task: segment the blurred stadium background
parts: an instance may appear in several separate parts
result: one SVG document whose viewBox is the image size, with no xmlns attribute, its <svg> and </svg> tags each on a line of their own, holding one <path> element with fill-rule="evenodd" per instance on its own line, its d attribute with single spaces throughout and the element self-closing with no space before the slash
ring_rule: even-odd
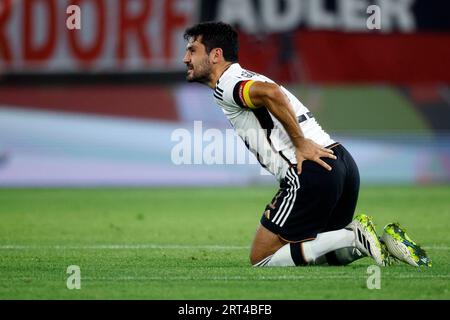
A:
<svg viewBox="0 0 450 320">
<path fill-rule="evenodd" d="M 256 161 L 243 165 L 204 164 L 178 165 L 170 159 L 176 143 L 171 135 L 178 127 L 194 132 L 194 121 L 202 121 L 203 132 L 208 128 L 216 128 L 224 132 L 230 126 L 214 102 L 211 90 L 202 86 L 185 83 L 182 60 L 185 44 L 182 35 L 185 28 L 198 21 L 219 20 L 231 23 L 239 29 L 241 46 L 240 61 L 245 68 L 265 74 L 292 90 L 315 115 L 324 128 L 350 149 L 359 163 L 363 184 L 449 184 L 450 175 L 450 3 L 446 1 L 404 0 L 359 1 L 355 0 L 238 0 L 0 0 L 0 186 L 170 186 L 275 184 L 272 177 L 262 174 Z M 66 8 L 73 3 L 81 7 L 81 30 L 68 30 Z M 369 30 L 365 24 L 369 16 L 365 9 L 372 4 L 381 6 L 381 30 Z M 192 158 L 201 157 L 210 141 L 203 137 L 202 141 L 192 141 Z M 238 142 L 237 152 L 246 152 L 244 146 Z"/>
<path fill-rule="evenodd" d="M 0 299 L 187 299 L 449 299 L 450 131 L 450 1 L 444 0 L 0 0 Z M 323 127 L 352 152 L 359 166 L 363 185 L 357 212 L 373 214 L 379 229 L 394 219 L 408 227 L 408 234 L 419 241 L 433 258 L 433 267 L 426 270 L 399 264 L 383 271 L 382 290 L 368 290 L 366 284 L 368 258 L 346 267 L 251 269 L 248 260 L 249 245 L 262 210 L 278 188 L 274 178 L 264 173 L 242 143 L 229 131 L 229 124 L 213 100 L 213 92 L 204 86 L 185 83 L 183 31 L 190 25 L 205 20 L 224 20 L 238 27 L 241 39 L 240 61 L 245 68 L 267 75 L 292 90 L 317 118 Z M 82 290 L 67 290 L 67 266 L 78 265 L 82 271 Z M 366 8 L 373 3 L 381 8 L 381 30 L 368 30 Z M 81 7 L 81 30 L 69 30 L 66 25 L 68 5 Z M 183 133 L 189 148 L 184 150 L 188 159 L 199 164 L 176 164 Z"/>
</svg>

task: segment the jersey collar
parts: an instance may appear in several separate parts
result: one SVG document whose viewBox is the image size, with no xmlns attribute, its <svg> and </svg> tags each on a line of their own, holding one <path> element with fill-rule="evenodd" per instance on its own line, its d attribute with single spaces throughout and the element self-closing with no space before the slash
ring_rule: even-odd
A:
<svg viewBox="0 0 450 320">
<path fill-rule="evenodd" d="M 219 78 L 216 83 L 216 88 L 220 82 L 220 81 L 224 76 L 227 72 L 231 71 L 236 68 L 240 68 L 240 67 L 239 63 L 235 62 L 235 63 L 230 64 L 222 73 L 220 77 Z"/>
</svg>

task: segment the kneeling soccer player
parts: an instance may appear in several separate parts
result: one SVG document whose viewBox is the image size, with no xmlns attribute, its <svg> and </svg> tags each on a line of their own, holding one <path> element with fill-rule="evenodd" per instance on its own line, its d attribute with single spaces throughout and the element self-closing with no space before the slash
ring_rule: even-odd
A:
<svg viewBox="0 0 450 320">
<path fill-rule="evenodd" d="M 279 190 L 263 214 L 252 245 L 250 259 L 253 266 L 295 266 L 327 263 L 331 265 L 344 265 L 365 256 L 371 257 L 380 265 L 388 265 L 391 255 L 413 265 L 432 265 L 424 251 L 406 235 L 405 231 L 397 224 L 388 224 L 382 237 L 378 237 L 372 219 L 364 214 L 353 217 L 358 197 L 360 181 L 357 165 L 351 155 L 342 144 L 333 140 L 321 127 L 312 114 L 294 95 L 265 76 L 243 69 L 238 62 L 238 35 L 230 25 L 219 22 L 204 22 L 187 29 L 184 36 L 187 41 L 186 52 L 183 61 L 187 67 L 187 81 L 203 83 L 211 88 L 216 102 L 251 152 L 255 154 L 261 165 L 276 177 L 280 184 Z"/>
</svg>

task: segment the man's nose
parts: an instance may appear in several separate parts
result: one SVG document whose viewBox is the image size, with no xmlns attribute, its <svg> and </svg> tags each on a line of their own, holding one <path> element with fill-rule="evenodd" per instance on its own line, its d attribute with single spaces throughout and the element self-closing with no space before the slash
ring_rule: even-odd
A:
<svg viewBox="0 0 450 320">
<path fill-rule="evenodd" d="M 191 61 L 190 60 L 188 53 L 187 52 L 184 56 L 183 61 L 183 63 L 187 64 Z"/>
</svg>

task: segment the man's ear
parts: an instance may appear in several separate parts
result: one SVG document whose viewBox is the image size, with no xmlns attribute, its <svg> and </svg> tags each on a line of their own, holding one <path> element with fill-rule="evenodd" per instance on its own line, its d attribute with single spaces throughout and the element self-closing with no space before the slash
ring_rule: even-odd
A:
<svg viewBox="0 0 450 320">
<path fill-rule="evenodd" d="M 221 62 L 223 59 L 223 50 L 220 48 L 215 48 L 211 50 L 210 55 L 210 59 L 213 64 L 215 64 Z"/>
</svg>

